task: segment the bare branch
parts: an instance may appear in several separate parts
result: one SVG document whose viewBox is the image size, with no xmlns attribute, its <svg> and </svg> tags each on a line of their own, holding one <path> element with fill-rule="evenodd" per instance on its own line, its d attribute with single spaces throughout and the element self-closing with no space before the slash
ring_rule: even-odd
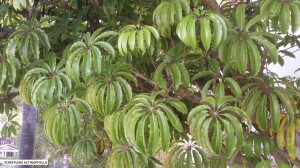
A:
<svg viewBox="0 0 300 168">
<path fill-rule="evenodd" d="M 9 38 L 10 34 L 14 32 L 15 30 L 11 28 L 5 27 L 0 27 L 0 37 L 1 39 L 8 38 Z"/>
<path fill-rule="evenodd" d="M 19 92 L 9 92 L 11 93 L 6 93 L 0 94 L 0 98 L 1 102 L 6 103 L 10 101 L 14 98 L 19 95 Z"/>
<path fill-rule="evenodd" d="M 208 8 L 217 12 L 218 13 L 222 13 L 222 11 L 216 0 L 202 0 L 202 5 Z"/>
<path fill-rule="evenodd" d="M 183 87 L 179 87 L 174 93 L 176 94 L 174 95 L 177 95 L 179 99 L 183 99 L 184 98 L 189 100 L 193 102 L 194 103 L 198 104 L 201 100 L 202 99 L 193 93 L 187 90 Z M 135 77 L 142 79 L 146 82 L 154 86 L 154 87 L 158 88 L 158 87 L 155 82 L 155 81 L 152 80 L 140 73 L 137 70 L 133 70 L 133 73 Z"/>
</svg>

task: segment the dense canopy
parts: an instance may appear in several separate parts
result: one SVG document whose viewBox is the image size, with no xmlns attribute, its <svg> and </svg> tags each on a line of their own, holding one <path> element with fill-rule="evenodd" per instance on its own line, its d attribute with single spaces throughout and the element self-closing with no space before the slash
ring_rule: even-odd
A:
<svg viewBox="0 0 300 168">
<path fill-rule="evenodd" d="M 300 0 L 264 0 L 252 1 L 224 0 L 222 2 L 211 0 L 0 0 L 0 112 L 7 116 L 7 122 L 1 131 L 1 136 L 10 136 L 15 133 L 18 125 L 12 112 L 16 107 L 13 97 L 18 95 L 25 103 L 38 109 L 38 113 L 43 115 L 44 130 L 50 142 L 59 146 L 67 146 L 68 152 L 74 165 L 88 165 L 97 158 L 108 157 L 106 164 L 110 168 L 153 167 L 224 167 L 228 166 L 264 167 L 277 166 L 281 167 L 300 166 L 300 161 L 296 154 L 300 141 L 300 120 L 299 116 L 300 102 L 300 80 L 293 77 L 281 77 L 267 68 L 270 63 L 284 65 L 284 57 L 296 57 L 291 49 L 300 46 L 298 31 L 300 26 Z"/>
</svg>

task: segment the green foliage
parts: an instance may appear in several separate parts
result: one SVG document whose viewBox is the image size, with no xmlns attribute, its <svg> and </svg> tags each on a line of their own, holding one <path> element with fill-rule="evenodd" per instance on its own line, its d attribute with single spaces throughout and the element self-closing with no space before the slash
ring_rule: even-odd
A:
<svg viewBox="0 0 300 168">
<path fill-rule="evenodd" d="M 140 94 L 135 96 L 125 107 L 124 124 L 130 123 L 130 127 L 124 130 L 124 134 L 128 143 L 141 152 L 146 154 L 153 155 L 157 152 L 159 143 L 164 151 L 168 149 L 170 145 L 171 136 L 170 129 L 169 130 L 171 124 L 175 130 L 179 132 L 183 132 L 183 128 L 178 117 L 174 112 L 172 106 L 179 111 L 185 114 L 187 113 L 185 105 L 179 101 L 171 100 L 170 106 L 167 104 L 169 100 L 157 99 L 157 97 L 161 92 L 157 91 L 150 94 Z M 147 128 L 149 124 L 150 128 Z M 169 119 L 170 125 L 168 122 Z"/>
<path fill-rule="evenodd" d="M 255 135 L 252 135 L 248 136 L 245 142 L 245 144 L 243 148 L 243 152 L 246 156 L 247 157 L 258 157 L 258 158 L 262 157 L 267 158 L 268 155 L 272 153 L 275 147 L 275 143 L 274 142 L 271 138 L 267 136 Z"/>
<path fill-rule="evenodd" d="M 42 29 L 38 27 L 38 23 L 35 23 L 35 19 L 34 16 L 31 20 L 26 23 L 20 24 L 16 31 L 12 34 L 6 48 L 6 55 L 9 57 L 14 57 L 16 53 L 17 47 L 18 47 L 20 57 L 22 61 L 27 65 L 29 60 L 28 55 L 28 51 L 30 47 L 32 55 L 33 54 L 36 59 L 39 59 L 40 53 L 40 42 L 44 45 L 46 50 L 50 50 L 50 45 L 47 34 Z"/>
<path fill-rule="evenodd" d="M 270 0 L 266 0 L 261 6 L 261 13 L 271 13 L 270 19 L 272 20 L 272 27 L 274 28 L 278 28 L 278 23 L 280 29 L 283 33 L 287 33 L 291 26 L 292 33 L 296 33 L 299 28 L 299 18 L 300 20 L 299 10 L 300 2 L 298 1 L 287 1 L 273 0 L 275 1 Z"/>
<path fill-rule="evenodd" d="M 237 6 L 236 13 L 236 25 L 237 30 L 231 31 L 226 40 L 222 44 L 219 48 L 219 56 L 222 61 L 228 65 L 231 65 L 234 69 L 239 70 L 240 74 L 245 74 L 247 70 L 248 64 L 248 60 L 250 60 L 251 66 L 251 74 L 257 75 L 260 71 L 262 62 L 261 53 L 260 49 L 262 45 L 265 49 L 269 55 L 272 62 L 277 63 L 278 59 L 278 55 L 276 47 L 273 43 L 266 38 L 267 37 L 280 39 L 281 37 L 275 34 L 272 34 L 268 32 L 265 32 L 258 26 L 255 28 L 257 22 L 259 22 L 267 16 L 267 14 L 261 14 L 256 16 L 247 22 L 246 21 L 245 13 L 246 7 L 244 4 Z M 252 29 L 253 25 L 256 31 L 253 32 Z"/>
<path fill-rule="evenodd" d="M 209 63 L 210 67 L 208 71 L 202 71 L 196 74 L 192 77 L 192 81 L 193 81 L 208 77 L 212 78 L 206 82 L 202 90 L 201 89 L 201 94 L 202 98 L 206 98 L 208 95 L 210 90 L 212 90 L 212 86 L 216 84 L 216 91 L 219 89 L 218 94 L 224 95 L 225 87 L 226 85 L 226 88 L 229 88 L 236 98 L 241 98 L 242 94 L 241 89 L 238 84 L 233 78 L 229 77 L 225 77 L 225 75 L 228 75 L 228 68 L 226 65 L 223 69 L 223 71 L 221 71 L 220 66 L 216 59 L 209 59 Z M 217 94 L 217 93 L 218 92 L 214 93 Z M 214 95 L 217 96 L 219 95 Z"/>
<path fill-rule="evenodd" d="M 293 123 L 294 119 L 294 115 L 296 110 L 296 106 L 291 102 L 294 102 L 293 97 L 289 95 L 289 93 L 284 89 L 280 87 L 273 86 L 267 83 L 267 81 L 257 77 L 253 77 L 254 82 L 246 85 L 241 89 L 244 91 L 248 91 L 242 103 L 242 108 L 248 112 L 249 116 L 256 116 L 256 121 L 260 130 L 266 131 L 268 128 L 268 121 L 267 116 L 271 116 L 270 119 L 272 129 L 277 132 L 279 128 L 281 109 L 280 107 L 282 106 L 286 109 L 284 115 L 287 115 L 288 123 Z M 268 103 L 266 103 L 269 102 L 269 106 Z"/>
<path fill-rule="evenodd" d="M 181 64 L 183 51 L 180 44 L 174 48 L 171 48 L 164 56 L 163 54 L 164 59 L 163 62 L 159 65 L 154 73 L 154 79 L 157 83 L 162 89 L 166 89 L 167 85 L 165 77 L 166 76 L 164 72 L 165 72 L 171 76 L 172 80 L 172 85 L 175 91 L 176 90 L 178 89 L 180 85 L 184 85 L 187 89 L 189 87 L 190 79 L 188 71 L 184 64 Z"/>
<path fill-rule="evenodd" d="M 19 115 L 17 114 L 9 113 L 7 117 L 7 120 L 5 124 L 4 122 L 4 125 L 1 130 L 1 136 L 4 137 L 12 137 L 10 136 L 15 135 L 17 134 L 17 130 L 19 126 L 20 127 L 19 123 L 14 119 Z"/>
<path fill-rule="evenodd" d="M 189 4 L 187 1 L 183 0 L 174 0 L 176 1 L 171 0 L 167 0 L 158 5 L 153 14 L 153 20 L 158 27 L 160 32 L 163 36 L 170 36 L 171 32 L 171 26 L 173 26 L 175 22 L 179 22 L 182 18 L 183 14 L 183 11 L 185 14 L 189 14 L 190 11 Z"/>
<path fill-rule="evenodd" d="M 243 128 L 241 123 L 235 115 L 241 117 L 247 125 L 248 129 L 252 128 L 250 119 L 246 113 L 239 108 L 227 104 L 233 101 L 237 101 L 236 99 L 230 96 L 224 96 L 224 95 L 215 99 L 212 97 L 208 97 L 203 100 L 201 105 L 197 106 L 190 111 L 187 120 L 190 130 L 191 134 L 196 140 L 199 144 L 206 148 L 206 149 L 211 155 L 216 156 L 221 154 L 225 156 L 226 158 L 230 158 L 237 147 L 239 148 L 243 146 L 244 144 Z M 222 135 L 224 131 L 227 136 L 225 140 L 225 147 L 222 151 Z"/>
<path fill-rule="evenodd" d="M 113 31 L 108 31 L 101 33 L 102 29 L 98 29 L 91 35 L 87 33 L 83 35 L 83 43 L 82 41 L 78 41 L 72 44 L 69 50 L 70 50 L 70 54 L 66 63 L 66 71 L 71 80 L 76 82 L 77 83 L 81 82 L 80 81 L 80 75 L 86 81 L 89 76 L 91 72 L 92 65 L 96 72 L 100 73 L 101 71 L 101 67 L 102 55 L 100 49 L 101 48 L 105 49 L 107 52 L 114 56 L 115 52 L 112 46 L 108 43 L 104 41 L 100 41 L 108 37 L 112 37 L 116 35 L 117 35 L 117 33 Z"/>
<path fill-rule="evenodd" d="M 80 0 L 36 1 L 0 0 L 0 52 L 0 113 L 5 113 L 9 124 L 1 130 L 2 137 L 16 134 L 15 128 L 19 126 L 14 120 L 13 110 L 17 107 L 13 100 L 17 92 L 24 102 L 42 111 L 45 133 L 50 142 L 61 147 L 65 147 L 75 165 L 89 165 L 97 157 L 103 159 L 109 155 L 107 167 L 225 167 L 229 164 L 241 165 L 235 157 L 240 156 L 245 164 L 251 164 L 257 167 L 280 166 L 269 160 L 274 148 L 287 153 L 291 160 L 296 159 L 296 150 L 295 141 L 300 129 L 299 109 L 300 93 L 298 89 L 300 84 L 298 78 L 280 78 L 268 69 L 268 65 L 272 63 L 283 65 L 285 55 L 292 58 L 299 57 L 287 47 L 300 46 L 296 32 L 299 28 L 300 1 L 265 0 L 253 2 L 225 1 L 217 7 L 217 1 L 185 0 L 94 0 L 90 1 Z M 165 159 L 159 157 L 160 153 L 169 157 Z"/>
<path fill-rule="evenodd" d="M 66 61 L 62 61 L 57 64 L 56 61 L 56 55 L 53 53 L 47 53 L 48 61 L 46 61 L 50 63 L 43 62 L 41 61 L 37 63 L 40 68 L 33 68 L 24 75 L 23 82 L 21 82 L 20 87 L 24 89 L 25 93 L 23 94 L 27 103 L 31 102 L 36 108 L 42 106 L 46 103 L 52 104 L 52 102 L 59 101 L 64 94 L 66 94 L 67 90 L 70 90 L 72 86 L 71 80 L 69 78 L 65 73 L 65 71 L 63 67 Z M 26 91 L 29 83 L 33 87 L 29 88 L 32 89 L 30 92 Z"/>
<path fill-rule="evenodd" d="M 203 10 L 200 13 L 197 9 L 195 12 L 189 15 L 188 15 L 181 20 L 177 26 L 177 28 L 176 32 L 181 41 L 182 41 L 193 49 L 197 49 L 197 41 L 196 34 L 199 34 L 201 38 L 197 39 L 201 40 L 203 46 L 206 51 L 208 51 L 212 41 L 215 48 L 219 45 L 221 41 L 225 39 L 227 35 L 227 27 L 223 18 L 216 14 L 215 13 Z M 200 28 L 196 28 L 196 21 L 198 21 L 197 24 Z M 214 29 L 213 33 L 211 30 L 212 25 L 213 25 Z M 200 33 L 196 33 L 196 31 L 199 31 L 200 29 Z M 199 26 L 198 24 L 199 21 Z"/>
<path fill-rule="evenodd" d="M 134 51 L 137 47 L 138 49 L 142 55 L 145 54 L 146 50 L 152 45 L 151 42 L 153 43 L 153 36 L 157 41 L 159 38 L 159 34 L 155 28 L 151 26 L 146 25 L 142 26 L 138 25 L 128 25 L 121 29 L 121 31 L 118 40 L 118 48 L 120 53 L 122 54 L 126 54 L 127 52 L 127 45 L 131 49 L 129 50 Z"/>
<path fill-rule="evenodd" d="M 66 142 L 66 138 L 72 140 L 80 131 L 82 126 L 81 119 L 81 115 L 80 111 L 85 112 L 83 113 L 88 113 L 88 116 L 91 116 L 92 110 L 88 103 L 83 100 L 76 98 L 73 99 L 59 104 L 56 104 L 51 107 L 44 112 L 44 120 L 45 132 L 50 142 L 54 143 L 58 145 L 64 144 Z"/>
<path fill-rule="evenodd" d="M 132 88 L 129 82 L 137 83 L 136 78 L 130 73 L 131 67 L 126 65 L 118 64 L 111 64 L 108 62 L 104 67 L 103 71 L 97 76 L 91 79 L 91 83 L 88 89 L 89 96 L 87 94 L 87 99 L 91 105 L 93 109 L 99 113 L 100 120 L 103 120 L 105 116 L 112 114 L 114 112 L 118 111 L 121 105 L 125 100 L 129 101 L 132 97 Z"/>
<path fill-rule="evenodd" d="M 203 167 L 209 167 L 209 161 L 204 151 L 199 147 L 195 141 L 190 141 L 183 140 L 181 141 L 176 142 L 178 143 L 174 143 L 169 153 L 168 164 L 169 167 L 196 167 L 194 168 Z"/>
<path fill-rule="evenodd" d="M 0 52 L 0 70 L 1 74 L 0 83 L 0 90 L 4 90 L 3 91 L 7 90 L 8 85 L 14 85 L 16 80 L 17 69 L 21 68 L 20 67 L 20 63 L 17 58 L 13 57 L 6 57 L 4 54 L 3 56 Z"/>
</svg>

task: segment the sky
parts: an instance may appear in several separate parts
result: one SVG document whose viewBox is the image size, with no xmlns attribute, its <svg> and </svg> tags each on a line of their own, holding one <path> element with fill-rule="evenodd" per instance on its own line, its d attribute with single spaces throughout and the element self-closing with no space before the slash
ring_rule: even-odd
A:
<svg viewBox="0 0 300 168">
<path fill-rule="evenodd" d="M 274 64 L 269 65 L 269 70 L 276 73 L 281 77 L 288 76 L 296 77 L 300 77 L 300 71 L 297 71 L 295 74 L 294 72 L 298 69 L 300 68 L 300 51 L 294 53 L 296 58 L 284 57 L 285 64 L 282 68 L 278 63 L 274 65 Z"/>
</svg>

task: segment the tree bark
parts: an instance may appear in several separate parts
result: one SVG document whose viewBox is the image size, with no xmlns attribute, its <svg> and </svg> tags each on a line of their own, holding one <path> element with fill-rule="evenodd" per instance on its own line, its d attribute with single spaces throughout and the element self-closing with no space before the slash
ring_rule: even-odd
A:
<svg viewBox="0 0 300 168">
<path fill-rule="evenodd" d="M 33 159 L 34 153 L 34 146 L 36 126 L 37 113 L 36 109 L 32 106 L 28 105 L 25 103 L 23 103 L 23 113 L 21 131 L 20 149 L 19 154 L 19 159 Z M 30 168 L 33 166 L 27 165 L 21 165 L 23 166 L 19 166 L 19 168 Z"/>
<path fill-rule="evenodd" d="M 217 12 L 218 13 L 222 13 L 222 11 L 216 0 L 202 0 L 202 5 L 212 10 Z"/>
<path fill-rule="evenodd" d="M 175 94 L 179 97 L 177 98 L 182 99 L 184 98 L 189 100 L 196 104 L 200 103 L 201 99 L 201 98 L 196 95 L 193 93 L 192 93 L 186 89 L 182 87 L 179 87 L 177 91 L 175 91 Z M 154 83 L 156 82 L 147 77 L 135 70 L 134 69 L 133 73 L 135 77 L 142 79 L 146 82 L 154 86 L 155 87 L 157 87 L 156 83 Z"/>
</svg>

